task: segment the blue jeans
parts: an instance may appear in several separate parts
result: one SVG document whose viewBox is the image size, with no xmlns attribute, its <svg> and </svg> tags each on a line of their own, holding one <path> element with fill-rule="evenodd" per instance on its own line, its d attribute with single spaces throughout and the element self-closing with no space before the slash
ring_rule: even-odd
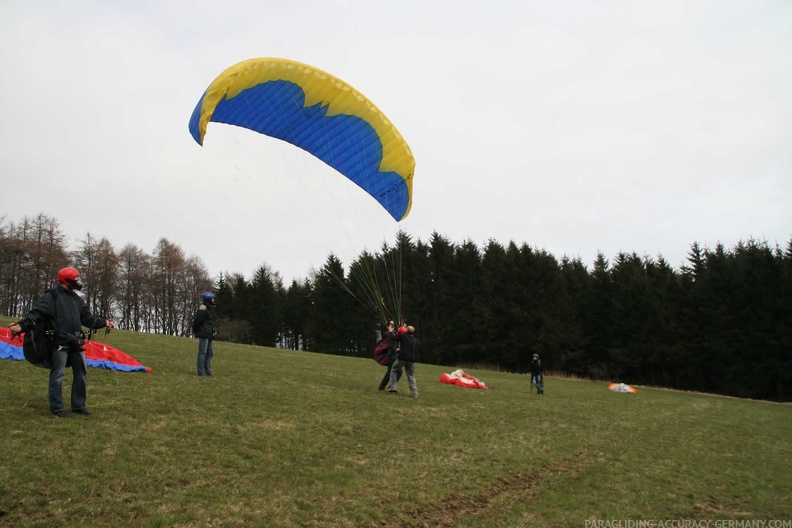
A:
<svg viewBox="0 0 792 528">
<path fill-rule="evenodd" d="M 68 348 L 61 346 L 52 354 L 52 365 L 50 370 L 48 394 L 50 411 L 54 413 L 65 410 L 63 400 L 62 387 L 67 361 L 71 364 L 73 375 L 71 394 L 71 410 L 86 409 L 86 385 L 87 371 L 84 350 L 72 351 Z"/>
<path fill-rule="evenodd" d="M 380 383 L 379 390 L 384 390 L 390 381 L 391 374 L 393 367 L 394 361 L 390 361 L 387 366 L 387 370 Z M 400 370 L 398 373 L 398 377 L 397 382 L 401 377 L 402 373 Z"/>
<path fill-rule="evenodd" d="M 197 372 L 199 376 L 205 375 L 212 376 L 213 341 L 212 339 L 204 338 L 199 338 L 199 349 L 197 359 Z"/>
<path fill-rule="evenodd" d="M 414 362 L 402 360 L 397 358 L 394 362 L 391 373 L 390 382 L 388 389 L 390 391 L 395 391 L 401 375 L 402 367 L 406 373 L 411 394 L 414 398 L 418 396 L 418 392 L 415 374 L 415 366 Z"/>
</svg>

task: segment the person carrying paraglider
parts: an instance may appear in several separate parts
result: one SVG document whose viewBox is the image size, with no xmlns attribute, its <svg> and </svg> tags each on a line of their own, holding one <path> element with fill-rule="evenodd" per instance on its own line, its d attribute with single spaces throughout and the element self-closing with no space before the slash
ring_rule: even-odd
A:
<svg viewBox="0 0 792 528">
<path fill-rule="evenodd" d="M 393 338 L 392 333 L 392 329 L 394 325 L 394 321 L 390 321 L 388 328 L 388 344 L 387 355 L 388 357 L 387 370 L 380 383 L 378 390 L 383 391 L 389 383 L 394 362 L 398 356 L 398 343 Z M 401 371 L 399 371 L 397 382 L 401 377 Z"/>
<path fill-rule="evenodd" d="M 397 385 L 403 368 L 406 372 L 411 395 L 414 399 L 418 397 L 418 392 L 415 374 L 415 367 L 417 340 L 414 326 L 400 326 L 398 331 L 394 331 L 394 326 L 391 322 L 388 327 L 389 334 L 391 335 L 393 341 L 398 344 L 399 350 L 398 355 L 393 364 L 389 385 L 387 389 L 388 392 L 397 392 Z"/>
<path fill-rule="evenodd" d="M 530 366 L 531 374 L 531 384 L 536 387 L 537 394 L 544 394 L 543 383 L 543 370 L 541 361 L 538 354 L 534 353 L 532 359 Z"/>
</svg>

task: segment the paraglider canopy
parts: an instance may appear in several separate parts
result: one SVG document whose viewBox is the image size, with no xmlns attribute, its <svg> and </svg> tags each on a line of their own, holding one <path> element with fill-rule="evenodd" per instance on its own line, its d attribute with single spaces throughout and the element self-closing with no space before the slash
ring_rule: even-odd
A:
<svg viewBox="0 0 792 528">
<path fill-rule="evenodd" d="M 611 383 L 607 389 L 612 392 L 627 393 L 637 394 L 637 389 L 623 383 Z"/>
<path fill-rule="evenodd" d="M 445 384 L 454 385 L 465 388 L 471 388 L 488 389 L 485 383 L 481 381 L 477 378 L 464 372 L 461 368 L 450 373 L 442 373 L 439 379 L 440 382 Z"/>
<path fill-rule="evenodd" d="M 276 58 L 256 58 L 240 62 L 223 71 L 209 86 L 196 105 L 189 123 L 189 130 L 196 142 L 202 146 L 209 122 L 219 122 L 246 128 L 290 143 L 321 159 L 357 185 L 380 203 L 396 221 L 400 221 L 408 215 L 412 204 L 412 183 L 415 161 L 408 145 L 387 117 L 368 99 L 345 82 L 317 68 L 291 60 Z"/>
<path fill-rule="evenodd" d="M 118 349 L 104 343 L 92 340 L 87 340 L 84 345 L 86 366 L 128 372 L 151 372 L 151 368 L 143 365 L 131 356 Z M 22 344 L 24 339 L 24 334 L 12 335 L 10 329 L 0 327 L 0 359 L 7 359 L 25 361 Z"/>
</svg>

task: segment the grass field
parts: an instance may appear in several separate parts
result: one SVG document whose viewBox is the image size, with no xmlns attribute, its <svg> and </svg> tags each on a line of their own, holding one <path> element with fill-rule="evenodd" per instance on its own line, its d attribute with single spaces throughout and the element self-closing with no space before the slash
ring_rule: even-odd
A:
<svg viewBox="0 0 792 528">
<path fill-rule="evenodd" d="M 638 395 L 608 393 L 602 383 L 545 378 L 546 395 L 530 394 L 528 376 L 466 369 L 489 385 L 490 390 L 463 389 L 438 383 L 439 375 L 454 368 L 418 364 L 419 399 L 410 399 L 404 378 L 398 394 L 382 393 L 376 389 L 384 370 L 375 361 L 221 343 L 215 345 L 215 377 L 195 376 L 196 340 L 113 330 L 105 339 L 153 369 L 151 373 L 126 373 L 89 368 L 88 405 L 96 414 L 64 421 L 49 415 L 46 396 L 47 372 L 23 362 L 0 360 L 0 526 L 224 527 L 228 526 L 305 527 L 583 527 L 614 520 L 792 520 L 792 406 L 639 387 Z M 66 402 L 71 380 L 70 370 L 64 385 Z"/>
</svg>

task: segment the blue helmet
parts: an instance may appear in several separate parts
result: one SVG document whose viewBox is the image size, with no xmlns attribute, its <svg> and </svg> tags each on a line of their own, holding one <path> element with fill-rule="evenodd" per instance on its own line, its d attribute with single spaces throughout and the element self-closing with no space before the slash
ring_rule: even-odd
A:
<svg viewBox="0 0 792 528">
<path fill-rule="evenodd" d="M 215 295 L 211 292 L 206 292 L 202 294 L 202 298 L 204 302 L 211 302 L 215 297 Z"/>
</svg>

